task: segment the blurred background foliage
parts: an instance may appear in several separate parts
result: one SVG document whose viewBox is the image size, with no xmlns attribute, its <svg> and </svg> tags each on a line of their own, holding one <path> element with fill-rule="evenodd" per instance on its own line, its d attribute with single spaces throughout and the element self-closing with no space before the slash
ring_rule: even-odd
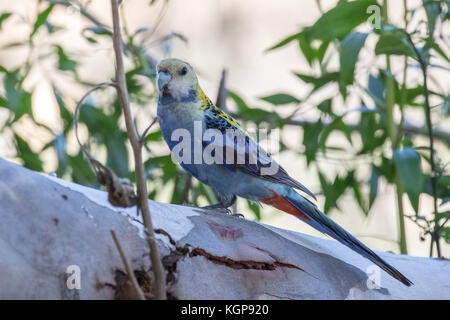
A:
<svg viewBox="0 0 450 320">
<path fill-rule="evenodd" d="M 388 18 L 389 7 L 386 1 L 357 0 L 339 2 L 320 17 L 314 24 L 300 28 L 297 33 L 273 41 L 274 45 L 266 51 L 276 55 L 276 50 L 294 42 L 298 45 L 298 54 L 303 55 L 308 63 L 308 72 L 294 72 L 303 85 L 310 88 L 308 95 L 301 97 L 283 91 L 258 98 L 273 107 L 269 110 L 248 105 L 238 92 L 228 91 L 228 101 L 232 114 L 247 126 L 254 125 L 283 130 L 293 126 L 303 131 L 303 144 L 295 151 L 306 158 L 308 166 L 316 166 L 325 202 L 323 211 L 327 212 L 339 206 L 339 199 L 345 194 L 351 193 L 364 213 L 368 214 L 378 194 L 380 178 L 396 187 L 398 212 L 400 252 L 407 253 L 404 219 L 412 219 L 422 230 L 421 238 L 430 242 L 430 256 L 441 255 L 441 241 L 450 242 L 450 213 L 444 204 L 450 201 L 450 178 L 447 167 L 449 159 L 435 151 L 431 153 L 430 145 L 438 145 L 447 153 L 450 146 L 450 131 L 437 128 L 448 120 L 450 112 L 450 98 L 445 84 L 449 82 L 449 41 L 443 30 L 448 27 L 450 1 L 423 0 L 419 7 L 408 7 L 408 1 L 403 1 L 404 10 L 403 25 L 392 25 Z M 95 85 L 81 78 L 78 72 L 83 56 L 66 50 L 63 44 L 58 42 L 58 36 L 69 30 L 51 22 L 52 13 L 58 8 L 71 8 L 90 24 L 80 34 L 93 51 L 101 43 L 111 40 L 111 28 L 90 13 L 87 6 L 78 1 L 40 1 L 33 21 L 19 17 L 20 23 L 29 25 L 29 36 L 23 41 L 12 41 L 1 50 L 20 46 L 27 47 L 27 61 L 14 69 L 0 65 L 1 82 L 0 107 L 5 116 L 0 126 L 0 134 L 10 142 L 11 158 L 36 171 L 44 171 L 45 151 L 52 150 L 57 157 L 56 176 L 85 185 L 98 187 L 94 174 L 79 149 L 68 147 L 68 140 L 73 139 L 73 118 L 74 106 L 80 97 L 67 89 L 69 84 L 84 92 Z M 91 152 L 118 175 L 134 181 L 130 149 L 115 91 L 106 87 L 93 94 L 81 108 L 80 125 Z M 131 33 L 126 27 L 126 16 L 122 17 L 124 24 L 123 40 L 128 67 L 126 77 L 132 105 L 135 110 L 137 127 L 142 131 L 153 119 L 145 110 L 154 109 L 157 97 L 154 68 L 157 61 L 150 55 L 148 47 L 160 46 L 170 55 L 170 48 L 165 46 L 168 40 L 188 41 L 188 36 L 173 32 L 156 38 L 155 31 L 164 15 L 168 1 L 159 0 L 163 3 L 161 13 L 151 27 L 144 26 Z M 162 192 L 170 192 L 170 203 L 201 205 L 217 202 L 210 188 L 192 179 L 172 161 L 157 125 L 146 137 L 145 162 L 151 200 Z M 58 78 L 47 77 L 58 106 L 60 129 L 55 130 L 35 119 L 33 111 L 33 89 L 25 90 L 23 85 L 33 74 L 33 69 L 45 63 L 50 65 L 48 72 L 62 75 Z M 314 121 L 301 120 L 297 117 L 310 98 L 328 86 L 335 86 L 337 90 L 315 106 L 320 116 Z M 318 162 L 318 157 L 342 161 L 344 170 L 331 179 L 325 174 L 328 169 Z M 50 138 L 48 143 L 36 150 L 30 146 L 29 137 L 36 128 L 45 131 Z M 440 90 L 431 90 L 425 80 L 431 68 L 443 69 L 447 75 L 439 87 L 439 80 L 430 79 Z M 433 197 L 433 212 L 423 212 L 419 204 L 423 194 Z M 14 16 L 15 12 L 0 12 L 0 32 L 15 32 L 4 28 L 5 23 Z M 422 114 L 425 126 L 416 126 L 407 121 L 410 114 Z M 247 202 L 247 209 L 260 219 L 261 207 Z M 345 105 L 347 101 L 357 101 L 360 107 L 342 110 L 336 105 Z M 295 111 L 285 117 L 280 111 L 287 105 L 296 105 Z M 412 84 L 408 75 L 422 71 L 420 81 Z M 405 215 L 404 208 L 408 199 L 416 215 Z M 369 176 L 360 166 L 361 161 L 371 164 Z M 338 135 L 343 139 L 338 145 L 331 143 L 329 137 Z M 426 21 L 415 19 L 417 12 L 425 12 Z M 373 55 L 360 57 L 364 47 Z M 393 63 L 401 65 L 400 71 L 393 72 Z M 157 1 L 147 1 L 141 5 L 153 6 Z M 338 69 L 330 62 L 334 59 L 339 60 Z M 281 139 L 280 153 L 287 148 Z M 369 40 L 376 44 L 370 47 Z M 365 77 L 356 77 L 357 72 Z"/>
</svg>

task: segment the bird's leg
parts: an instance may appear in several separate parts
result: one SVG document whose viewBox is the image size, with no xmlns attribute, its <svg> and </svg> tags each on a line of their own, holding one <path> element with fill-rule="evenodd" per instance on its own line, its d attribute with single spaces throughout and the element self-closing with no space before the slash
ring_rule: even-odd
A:
<svg viewBox="0 0 450 320">
<path fill-rule="evenodd" d="M 227 199 L 219 196 L 219 203 L 202 207 L 203 209 L 219 211 L 228 215 L 244 218 L 243 214 L 238 213 L 234 213 L 228 208 L 231 207 L 236 201 L 236 196 L 232 195 L 234 196 L 230 199 Z"/>
<path fill-rule="evenodd" d="M 226 202 L 227 208 L 232 207 L 236 202 L 237 198 L 234 194 L 232 198 L 227 204 Z M 234 213 L 229 209 L 227 209 L 227 213 L 232 216 L 242 218 L 244 218 L 244 215 L 239 213 Z"/>
<path fill-rule="evenodd" d="M 228 208 L 223 206 L 223 204 L 219 203 L 215 204 L 209 205 L 202 207 L 202 209 L 211 210 L 220 211 L 222 213 L 228 214 L 232 214 L 231 210 Z"/>
</svg>

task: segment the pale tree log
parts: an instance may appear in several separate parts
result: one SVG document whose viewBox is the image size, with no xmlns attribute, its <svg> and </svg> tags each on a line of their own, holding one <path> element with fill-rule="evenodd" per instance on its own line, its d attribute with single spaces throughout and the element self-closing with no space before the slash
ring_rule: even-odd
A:
<svg viewBox="0 0 450 320">
<path fill-rule="evenodd" d="M 408 288 L 380 271 L 380 289 L 367 288 L 368 273 L 372 273 L 371 263 L 335 241 L 321 239 L 210 211 L 149 201 L 150 209 L 156 232 L 157 243 L 167 276 L 169 297 L 180 299 L 450 299 L 450 261 L 379 253 L 416 284 Z M 0 299 L 101 299 L 126 298 L 124 281 L 126 272 L 109 231 L 113 228 L 147 299 L 152 297 L 148 246 L 144 234 L 142 224 L 136 216 L 136 208 L 115 208 L 108 203 L 106 193 L 32 171 L 0 158 Z M 73 288 L 76 283 L 71 272 L 79 267 L 81 289 Z M 67 278 L 72 286 L 67 286 Z"/>
</svg>

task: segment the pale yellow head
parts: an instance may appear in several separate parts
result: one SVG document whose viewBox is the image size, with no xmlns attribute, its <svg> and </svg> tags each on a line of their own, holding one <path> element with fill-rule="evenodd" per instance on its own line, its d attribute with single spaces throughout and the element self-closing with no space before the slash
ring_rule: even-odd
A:
<svg viewBox="0 0 450 320">
<path fill-rule="evenodd" d="M 157 74 L 157 83 L 160 96 L 172 98 L 179 101 L 186 99 L 196 91 L 198 86 L 198 82 L 197 77 L 192 67 L 187 63 L 181 60 L 173 58 L 165 59 L 159 62 L 156 68 Z"/>
</svg>

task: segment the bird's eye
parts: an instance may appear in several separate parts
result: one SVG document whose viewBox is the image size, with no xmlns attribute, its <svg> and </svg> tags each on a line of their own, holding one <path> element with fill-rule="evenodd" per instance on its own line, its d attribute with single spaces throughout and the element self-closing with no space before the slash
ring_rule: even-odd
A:
<svg viewBox="0 0 450 320">
<path fill-rule="evenodd" d="M 183 76 L 187 74 L 187 69 L 188 68 L 184 67 L 180 70 L 179 74 Z"/>
</svg>

